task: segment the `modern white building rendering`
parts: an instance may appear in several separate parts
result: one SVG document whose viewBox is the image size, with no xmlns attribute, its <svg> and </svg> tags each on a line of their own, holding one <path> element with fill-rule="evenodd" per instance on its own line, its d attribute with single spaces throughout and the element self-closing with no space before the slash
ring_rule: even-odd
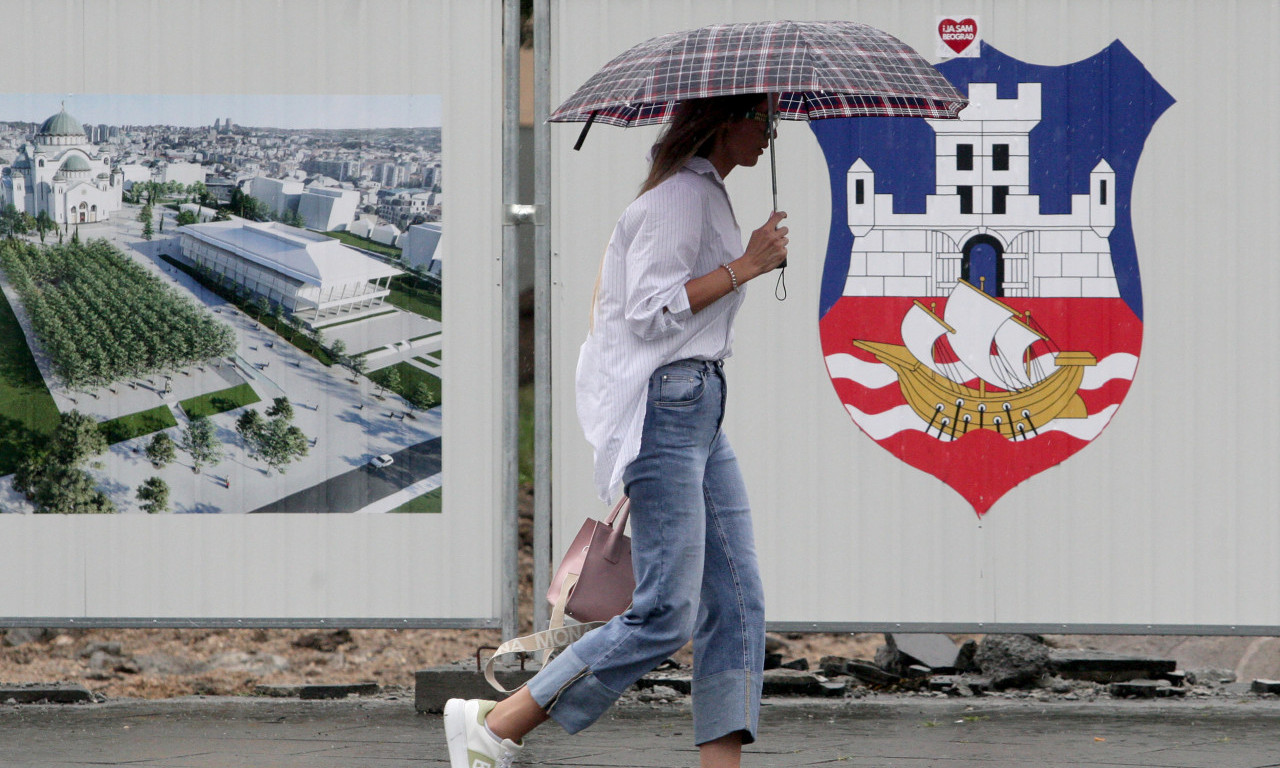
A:
<svg viewBox="0 0 1280 768">
<path fill-rule="evenodd" d="M 163 164 L 159 169 L 159 176 L 156 180 L 163 183 L 174 182 L 187 186 L 197 182 L 204 183 L 207 175 L 207 170 L 202 164 L 187 162 L 169 162 Z"/>
<path fill-rule="evenodd" d="M 88 139 L 81 124 L 64 109 L 43 122 L 30 141 L 19 146 L 14 162 L 3 169 L 0 179 L 0 205 L 13 204 L 17 210 L 37 217 L 45 211 L 56 224 L 104 222 L 121 209 L 124 175 L 113 167 L 111 156 L 98 150 Z"/>
<path fill-rule="evenodd" d="M 291 211 L 297 211 L 300 198 L 304 190 L 304 185 L 301 180 L 289 179 L 275 179 L 263 176 L 256 176 L 250 183 L 248 193 L 253 197 L 261 201 L 278 215 Z"/>
<path fill-rule="evenodd" d="M 319 231 L 345 230 L 356 217 L 361 201 L 361 192 L 326 185 L 324 181 L 336 183 L 331 179 L 309 185 L 298 179 L 280 179 L 258 176 L 251 180 L 249 194 L 263 202 L 278 216 L 292 212 L 300 215 L 308 229 Z"/>
<path fill-rule="evenodd" d="M 178 229 L 183 257 L 193 264 L 204 267 L 254 294 L 283 307 L 313 326 L 340 316 L 359 314 L 381 306 L 390 292 L 390 280 L 402 271 L 324 235 L 274 222 L 262 223 L 234 218 L 228 221 L 188 225 Z"/>
<path fill-rule="evenodd" d="M 426 223 L 410 226 L 402 239 L 402 257 L 405 263 L 412 267 L 438 275 L 441 273 L 442 255 L 439 246 L 442 233 L 441 223 Z"/>
<path fill-rule="evenodd" d="M 844 294 L 851 296 L 946 296 L 963 279 L 993 296 L 1068 297 L 1119 297 L 1108 238 L 1115 224 L 1115 174 L 1104 158 L 1091 170 L 1089 193 L 1073 195 L 1069 213 L 1041 214 L 1039 196 L 1030 194 L 1030 132 L 1041 119 L 1041 84 L 1021 83 L 1016 99 L 998 99 L 996 84 L 971 83 L 968 106 L 957 120 L 928 120 L 936 135 L 936 193 L 927 196 L 925 213 L 894 213 L 894 196 L 875 192 L 875 170 L 859 157 L 847 172 L 848 225 L 854 237 Z"/>
<path fill-rule="evenodd" d="M 356 218 L 361 197 L 358 191 L 338 188 L 320 187 L 312 187 L 305 190 L 299 198 L 297 210 L 308 229 L 320 231 L 345 230 Z"/>
</svg>

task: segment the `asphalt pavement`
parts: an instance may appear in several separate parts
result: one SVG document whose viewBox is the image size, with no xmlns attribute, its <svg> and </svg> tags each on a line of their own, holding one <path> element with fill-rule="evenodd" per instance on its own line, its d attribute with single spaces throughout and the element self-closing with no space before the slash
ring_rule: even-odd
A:
<svg viewBox="0 0 1280 768">
<path fill-rule="evenodd" d="M 346 513 L 354 512 L 401 490 L 423 478 L 441 473 L 441 441 L 438 437 L 391 453 L 394 462 L 391 466 L 376 468 L 366 464 L 253 510 L 253 513 Z"/>
<path fill-rule="evenodd" d="M 1031 700 L 938 699 L 906 696 L 833 701 L 765 699 L 759 741 L 745 748 L 743 766 L 876 766 L 886 768 L 1061 768 L 1135 766 L 1174 768 L 1274 768 L 1280 765 L 1280 699 L 1254 698 L 1210 702 L 1178 701 L 1039 702 Z M 0 706 L 0 767 L 141 766 L 172 768 L 300 768 L 448 766 L 441 716 L 415 713 L 412 694 L 327 702 L 253 698 L 192 698 L 71 705 Z M 588 730 L 570 737 L 550 722 L 533 733 L 518 765 L 629 768 L 696 766 L 698 761 L 687 704 L 620 704 Z"/>
</svg>

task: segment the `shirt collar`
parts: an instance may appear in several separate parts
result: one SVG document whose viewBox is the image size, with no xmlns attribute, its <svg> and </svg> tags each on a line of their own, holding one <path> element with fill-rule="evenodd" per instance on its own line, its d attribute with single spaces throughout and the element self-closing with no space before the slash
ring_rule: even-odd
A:
<svg viewBox="0 0 1280 768">
<path fill-rule="evenodd" d="M 702 175 L 708 176 L 723 187 L 723 179 L 709 159 L 707 158 L 695 155 L 686 161 L 684 168 Z"/>
</svg>

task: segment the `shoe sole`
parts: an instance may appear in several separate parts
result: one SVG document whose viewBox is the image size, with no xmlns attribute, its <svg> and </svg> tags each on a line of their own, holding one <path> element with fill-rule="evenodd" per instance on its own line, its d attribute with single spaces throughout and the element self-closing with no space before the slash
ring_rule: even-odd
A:
<svg viewBox="0 0 1280 768">
<path fill-rule="evenodd" d="M 459 699 L 450 699 L 445 706 L 443 716 L 451 768 L 469 768 L 465 716 L 465 700 Z"/>
</svg>

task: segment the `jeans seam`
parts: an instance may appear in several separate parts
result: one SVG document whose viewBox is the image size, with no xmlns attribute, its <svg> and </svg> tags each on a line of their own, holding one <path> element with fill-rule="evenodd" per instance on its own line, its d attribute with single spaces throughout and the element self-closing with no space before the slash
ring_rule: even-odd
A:
<svg viewBox="0 0 1280 768">
<path fill-rule="evenodd" d="M 733 582 L 735 595 L 739 610 L 739 634 L 742 640 L 742 667 L 744 674 L 744 725 L 749 725 L 750 720 L 752 670 L 749 668 L 750 658 L 748 643 L 745 602 L 736 564 L 723 533 L 717 506 L 704 485 L 705 503 L 710 517 L 709 524 L 713 524 L 716 534 L 720 541 Z"/>
</svg>

